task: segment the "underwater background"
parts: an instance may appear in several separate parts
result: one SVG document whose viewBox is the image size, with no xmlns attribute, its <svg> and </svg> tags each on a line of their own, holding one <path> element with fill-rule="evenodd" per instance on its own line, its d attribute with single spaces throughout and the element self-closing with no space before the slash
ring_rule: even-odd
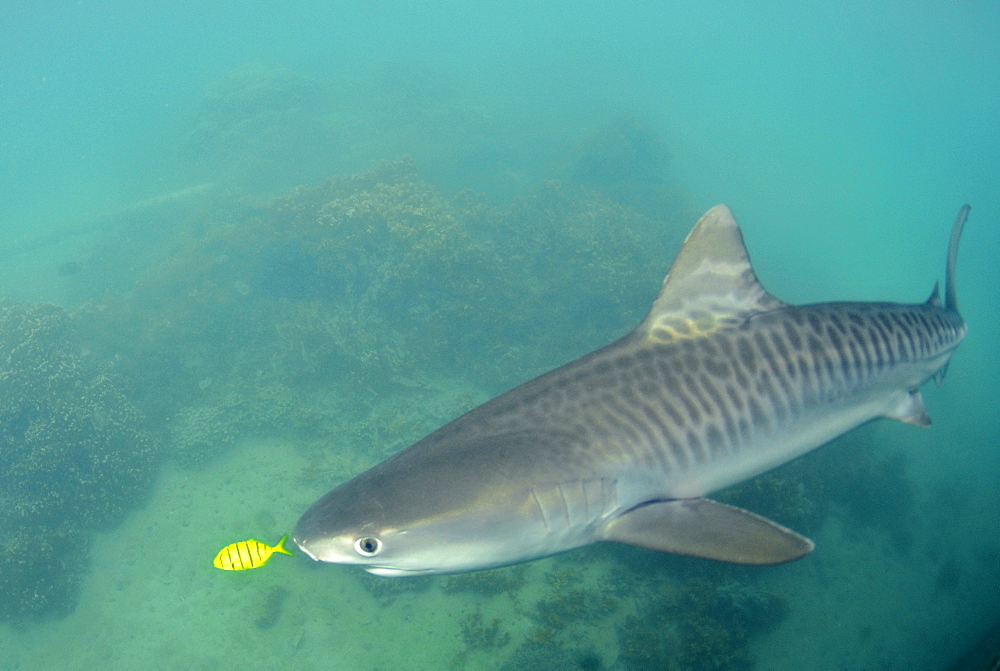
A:
<svg viewBox="0 0 1000 671">
<path fill-rule="evenodd" d="M 373 669 L 987 669 L 1000 651 L 1000 412 L 994 399 L 1000 378 L 1000 5 L 986 1 L 801 3 L 415 2 L 71 2 L 0 3 L 0 669 L 281 667 Z M 818 549 L 800 561 L 776 567 L 739 567 L 604 544 L 509 568 L 456 576 L 392 579 L 278 554 L 259 570 L 229 573 L 211 567 L 219 548 L 250 537 L 274 544 L 315 498 L 486 399 L 625 334 L 644 316 L 682 240 L 701 213 L 721 201 L 733 208 L 762 283 L 784 301 L 870 300 L 923 301 L 943 274 L 948 229 L 963 202 L 973 205 L 958 262 L 958 295 L 969 329 L 941 387 L 924 388 L 931 429 L 878 420 L 787 466 L 718 495 L 813 537 Z"/>
</svg>

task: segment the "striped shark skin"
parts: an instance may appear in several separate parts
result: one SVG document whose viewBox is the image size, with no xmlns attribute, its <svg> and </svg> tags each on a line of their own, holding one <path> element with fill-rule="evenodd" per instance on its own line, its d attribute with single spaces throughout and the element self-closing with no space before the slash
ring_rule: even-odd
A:
<svg viewBox="0 0 1000 671">
<path fill-rule="evenodd" d="M 958 311 L 954 278 L 958 243 L 969 209 L 964 205 L 954 223 L 947 255 L 944 303 L 936 287 L 926 303 L 838 302 L 793 306 L 770 295 L 756 279 L 739 229 L 728 208 L 720 204 L 701 217 L 682 246 L 648 315 L 636 329 L 617 341 L 501 394 L 329 492 L 302 514 L 293 535 L 298 546 L 314 560 L 359 566 L 376 575 L 397 576 L 471 571 L 536 559 L 596 542 L 618 542 L 670 553 L 748 564 L 776 564 L 805 556 L 815 547 L 809 539 L 749 511 L 712 501 L 704 496 L 787 463 L 867 421 L 883 416 L 926 428 L 930 423 L 918 388 L 931 377 L 940 378 L 967 328 Z"/>
</svg>

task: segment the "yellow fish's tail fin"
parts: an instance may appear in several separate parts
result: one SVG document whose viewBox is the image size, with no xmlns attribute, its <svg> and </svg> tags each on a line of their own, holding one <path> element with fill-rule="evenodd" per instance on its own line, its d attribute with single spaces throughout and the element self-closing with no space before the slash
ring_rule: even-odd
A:
<svg viewBox="0 0 1000 671">
<path fill-rule="evenodd" d="M 276 545 L 272 548 L 274 552 L 276 552 L 291 556 L 294 554 L 288 550 L 284 547 L 284 543 L 288 538 L 287 534 L 280 539 Z"/>
</svg>

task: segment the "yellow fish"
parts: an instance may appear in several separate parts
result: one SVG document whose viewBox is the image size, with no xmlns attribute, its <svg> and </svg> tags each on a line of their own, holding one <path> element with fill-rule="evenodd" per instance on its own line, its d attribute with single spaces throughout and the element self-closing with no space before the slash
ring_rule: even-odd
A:
<svg viewBox="0 0 1000 671">
<path fill-rule="evenodd" d="M 236 571 L 257 568 L 265 564 L 274 552 L 289 555 L 293 554 L 282 546 L 288 537 L 284 535 L 275 546 L 271 547 L 254 539 L 230 544 L 219 551 L 214 560 L 213 564 L 217 569 Z"/>
</svg>

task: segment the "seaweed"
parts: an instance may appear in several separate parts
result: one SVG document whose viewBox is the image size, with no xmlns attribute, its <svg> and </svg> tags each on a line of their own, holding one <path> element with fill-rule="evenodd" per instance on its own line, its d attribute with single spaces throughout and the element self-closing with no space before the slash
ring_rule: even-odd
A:
<svg viewBox="0 0 1000 671">
<path fill-rule="evenodd" d="M 464 593 L 470 593 L 482 596 L 496 596 L 502 594 L 515 595 L 526 583 L 526 567 L 521 565 L 511 567 L 507 567 L 448 576 L 442 590 L 449 594 Z"/>
<path fill-rule="evenodd" d="M 494 618 L 487 624 L 484 620 L 481 612 L 477 610 L 469 616 L 463 619 L 461 626 L 462 639 L 468 647 L 483 650 L 490 650 L 505 646 L 510 643 L 511 637 L 510 633 L 501 629 L 501 622 L 499 618 Z"/>
<path fill-rule="evenodd" d="M 658 589 L 647 592 L 648 598 L 640 602 L 633 613 L 625 618 L 618 630 L 620 660 L 631 668 L 659 668 L 713 671 L 751 668 L 752 664 L 748 646 L 751 637 L 775 627 L 788 615 L 788 607 L 783 599 L 756 586 L 741 581 L 697 577 L 684 580 L 674 587 L 661 582 Z"/>
<path fill-rule="evenodd" d="M 403 595 L 425 591 L 431 587 L 436 581 L 436 577 L 430 576 L 413 576 L 402 579 L 386 579 L 385 577 L 372 575 L 365 572 L 358 572 L 354 574 L 357 580 L 362 586 L 374 599 L 380 607 L 388 607 Z"/>
<path fill-rule="evenodd" d="M 568 622 L 595 622 L 608 618 L 618 609 L 619 604 L 617 599 L 607 594 L 595 593 L 580 588 L 562 592 L 554 592 L 553 596 L 539 601 L 536 605 L 535 618 L 543 628 L 547 628 L 555 630 L 563 628 Z"/>
<path fill-rule="evenodd" d="M 574 645 L 563 646 L 546 641 L 533 640 L 529 639 L 517 647 L 511 655 L 498 667 L 504 671 L 519 671 L 525 669 L 550 669 L 594 671 L 604 668 L 600 656 L 592 650 Z"/>
</svg>

